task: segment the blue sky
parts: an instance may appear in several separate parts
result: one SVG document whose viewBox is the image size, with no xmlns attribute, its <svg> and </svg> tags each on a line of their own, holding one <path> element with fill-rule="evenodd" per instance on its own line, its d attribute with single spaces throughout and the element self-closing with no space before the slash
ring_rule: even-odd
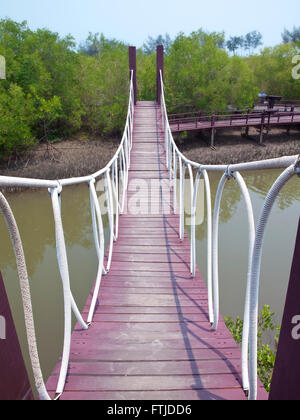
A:
<svg viewBox="0 0 300 420">
<path fill-rule="evenodd" d="M 242 35 L 253 30 L 258 30 L 263 34 L 265 45 L 271 46 L 281 42 L 281 33 L 286 26 L 290 30 L 294 25 L 299 26 L 300 0 L 254 0 L 248 1 L 230 0 L 132 0 L 8 0 L 1 0 L 0 18 L 9 17 L 17 21 L 27 20 L 29 25 L 33 29 L 44 27 L 59 33 L 63 36 L 71 33 L 78 43 L 86 38 L 89 32 L 102 32 L 108 37 L 114 37 L 140 47 L 149 35 L 156 36 L 167 32 L 173 37 L 180 31 L 189 33 L 200 28 L 211 31 L 225 31 L 227 35 Z"/>
</svg>

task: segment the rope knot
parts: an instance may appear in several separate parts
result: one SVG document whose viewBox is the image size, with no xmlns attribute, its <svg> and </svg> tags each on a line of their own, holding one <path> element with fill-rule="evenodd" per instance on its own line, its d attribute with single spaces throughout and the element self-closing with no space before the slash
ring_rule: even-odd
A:
<svg viewBox="0 0 300 420">
<path fill-rule="evenodd" d="M 228 180 L 232 178 L 233 176 L 232 170 L 231 169 L 231 165 L 229 165 L 226 170 L 225 172 L 225 176 L 226 176 Z"/>
<path fill-rule="evenodd" d="M 60 182 L 61 181 L 57 181 L 57 185 L 58 183 L 57 188 L 57 192 L 59 196 L 62 192 L 63 187 L 62 186 Z"/>
<path fill-rule="evenodd" d="M 198 173 L 200 176 L 203 172 L 203 167 L 201 164 L 198 168 Z"/>
<path fill-rule="evenodd" d="M 300 155 L 299 155 L 297 160 L 295 164 L 295 171 L 299 178 L 300 176 Z"/>
<path fill-rule="evenodd" d="M 89 186 L 94 185 L 95 185 L 96 181 L 95 178 L 92 178 L 88 181 L 89 185 Z"/>
<path fill-rule="evenodd" d="M 58 191 L 57 192 L 59 196 L 62 192 L 63 187 L 62 186 L 60 182 L 61 181 L 55 181 L 57 182 L 57 186 L 53 188 L 49 188 L 48 190 L 49 194 L 51 194 L 52 195 L 54 191 Z"/>
</svg>

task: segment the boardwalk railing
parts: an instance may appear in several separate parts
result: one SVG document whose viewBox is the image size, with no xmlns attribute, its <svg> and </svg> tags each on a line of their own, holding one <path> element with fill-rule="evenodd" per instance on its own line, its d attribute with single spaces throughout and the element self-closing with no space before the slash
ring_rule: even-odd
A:
<svg viewBox="0 0 300 420">
<path fill-rule="evenodd" d="M 106 167 L 91 175 L 84 177 L 73 178 L 56 181 L 46 180 L 26 179 L 0 176 L 0 187 L 48 188 L 51 198 L 55 225 L 57 257 L 63 287 L 64 303 L 64 343 L 61 367 L 56 394 L 56 399 L 60 397 L 64 390 L 69 362 L 70 354 L 72 327 L 72 310 L 83 329 L 88 329 L 92 321 L 102 279 L 102 275 L 107 273 L 110 269 L 114 242 L 118 237 L 119 214 L 124 211 L 125 197 L 128 185 L 128 173 L 130 165 L 130 153 L 132 148 L 134 113 L 134 105 L 133 72 L 132 70 L 130 85 L 128 110 L 126 123 L 121 143 L 115 155 Z M 94 290 L 87 321 L 84 321 L 73 297 L 69 274 L 69 268 L 61 212 L 61 196 L 64 187 L 76 184 L 87 184 L 90 190 L 91 212 L 94 238 L 98 259 L 98 270 Z M 46 388 L 41 369 L 37 347 L 36 338 L 27 269 L 21 240 L 17 225 L 10 207 L 4 196 L 0 192 L 0 208 L 8 226 L 16 257 L 25 317 L 25 321 L 29 351 L 35 382 L 40 398 L 46 400 L 51 399 Z M 104 178 L 105 186 L 105 192 L 108 214 L 110 233 L 107 262 L 105 266 L 105 252 L 104 231 L 101 210 L 96 191 L 95 182 Z"/>
<path fill-rule="evenodd" d="M 269 110 L 280 113 L 284 113 L 298 111 L 299 113 L 300 101 L 299 102 L 299 106 L 292 104 L 275 104 L 271 110 L 268 104 L 256 103 L 253 106 L 253 108 L 244 108 L 228 110 L 219 111 L 213 110 L 209 111 L 205 110 L 195 111 L 190 111 L 179 113 L 169 114 L 169 121 L 171 125 L 174 122 L 183 120 L 186 118 L 190 118 L 194 119 L 202 117 L 207 119 L 213 115 L 221 117 L 226 116 L 238 116 L 245 115 L 257 112 L 258 113 L 262 113 Z"/>
<path fill-rule="evenodd" d="M 245 392 L 249 393 L 249 400 L 257 400 L 257 340 L 260 272 L 264 234 L 275 200 L 284 185 L 296 174 L 300 175 L 300 156 L 294 156 L 248 163 L 244 163 L 232 165 L 202 165 L 187 159 L 179 150 L 173 138 L 166 107 L 163 78 L 161 73 L 162 96 L 161 100 L 162 129 L 164 133 L 167 161 L 170 177 L 170 185 L 174 191 L 174 204 L 177 200 L 177 175 L 179 169 L 179 180 L 180 236 L 183 240 L 184 230 L 184 202 L 185 174 L 188 169 L 191 188 L 191 257 L 190 264 L 191 274 L 195 277 L 196 267 L 196 228 L 195 223 L 198 192 L 200 176 L 204 176 L 207 202 L 207 265 L 208 301 L 210 321 L 214 330 L 218 330 L 219 314 L 219 289 L 218 248 L 219 218 L 222 196 L 227 181 L 231 178 L 235 179 L 240 188 L 246 204 L 248 220 L 249 238 L 249 249 L 246 295 L 244 313 L 244 326 L 242 344 L 242 365 L 243 387 Z M 276 168 L 285 168 L 270 190 L 266 198 L 256 229 L 252 205 L 249 191 L 240 171 L 273 169 Z M 216 195 L 214 212 L 212 217 L 210 182 L 208 172 L 217 171 L 223 173 Z M 174 205 L 176 211 L 178 206 Z"/>
<path fill-rule="evenodd" d="M 231 127 L 235 125 L 250 126 L 256 125 L 260 126 L 281 125 L 292 124 L 295 122 L 299 123 L 300 117 L 300 112 L 293 110 L 289 112 L 280 112 L 273 110 L 274 111 L 250 112 L 239 114 L 235 113 L 230 115 L 230 113 L 205 115 L 204 116 L 200 114 L 182 118 L 175 118 L 170 120 L 169 122 L 173 132 L 178 131 L 192 130 L 204 128 L 206 129 L 213 128 Z"/>
</svg>

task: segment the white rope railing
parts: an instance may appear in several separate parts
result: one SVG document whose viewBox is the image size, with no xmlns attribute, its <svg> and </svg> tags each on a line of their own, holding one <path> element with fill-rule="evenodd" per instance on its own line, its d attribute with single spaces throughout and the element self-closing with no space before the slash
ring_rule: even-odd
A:
<svg viewBox="0 0 300 420">
<path fill-rule="evenodd" d="M 70 355 L 72 327 L 72 311 L 83 330 L 88 329 L 93 319 L 103 274 L 107 274 L 111 267 L 114 243 L 118 237 L 119 217 L 124 211 L 126 194 L 128 185 L 128 173 L 130 166 L 130 154 L 133 142 L 134 104 L 133 71 L 131 71 L 128 111 L 122 140 L 116 153 L 106 167 L 89 176 L 59 180 L 60 181 L 26 179 L 0 176 L 0 187 L 9 188 L 48 188 L 51 198 L 55 227 L 57 258 L 62 283 L 64 300 L 64 339 L 62 359 L 55 400 L 59 398 L 64 391 L 69 363 Z M 88 184 L 90 191 L 91 214 L 94 240 L 98 259 L 98 268 L 96 280 L 88 315 L 87 322 L 84 321 L 72 294 L 69 273 L 69 269 L 61 211 L 61 195 L 64 187 L 71 185 L 84 184 Z M 8 227 L 15 252 L 23 302 L 28 345 L 36 388 L 41 399 L 46 400 L 51 399 L 45 385 L 39 359 L 36 340 L 30 290 L 26 265 L 22 244 L 17 225 L 9 205 L 2 193 L 0 193 L 0 207 Z M 101 210 L 95 186 L 96 182 L 99 178 L 104 178 L 105 188 L 105 193 L 109 224 L 109 242 L 107 260 L 105 265 L 105 249 L 104 230 Z"/>
<path fill-rule="evenodd" d="M 184 189 L 186 168 L 188 168 L 190 181 L 192 199 L 191 210 L 191 273 L 194 278 L 196 274 L 196 256 L 197 252 L 196 231 L 196 217 L 197 201 L 200 177 L 204 177 L 207 205 L 207 264 L 208 270 L 207 274 L 208 294 L 209 318 L 213 329 L 217 331 L 219 319 L 219 263 L 218 250 L 219 228 L 219 217 L 223 192 L 227 182 L 231 178 L 235 179 L 240 188 L 246 204 L 248 221 L 249 239 L 248 272 L 247 271 L 243 334 L 242 343 L 242 370 L 243 388 L 246 394 L 249 394 L 249 400 L 257 400 L 257 343 L 258 321 L 259 289 L 261 260 L 264 234 L 269 217 L 276 198 L 282 188 L 296 173 L 300 174 L 300 161 L 299 156 L 282 157 L 282 158 L 230 165 L 202 165 L 186 158 L 180 151 L 175 143 L 169 123 L 165 99 L 162 71 L 160 74 L 162 87 L 161 102 L 162 130 L 164 134 L 166 157 L 166 165 L 170 172 L 170 187 L 174 189 L 174 212 L 177 213 L 177 181 L 178 163 L 180 184 L 179 193 L 179 211 L 180 217 L 179 236 L 182 241 L 184 237 L 184 219 L 185 215 L 184 200 Z M 247 186 L 240 172 L 253 170 L 280 169 L 287 168 L 274 184 L 266 198 L 256 231 L 251 200 Z M 214 171 L 223 173 L 217 190 L 212 224 L 211 193 L 208 172 Z M 194 180 L 194 170 L 196 175 Z"/>
</svg>

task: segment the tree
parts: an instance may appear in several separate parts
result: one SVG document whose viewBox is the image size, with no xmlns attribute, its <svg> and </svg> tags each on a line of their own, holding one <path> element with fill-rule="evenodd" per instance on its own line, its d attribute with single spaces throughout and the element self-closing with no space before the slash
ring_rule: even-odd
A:
<svg viewBox="0 0 300 420">
<path fill-rule="evenodd" d="M 107 134 L 116 133 L 118 134 L 123 128 L 127 110 L 129 82 L 128 59 L 128 49 L 123 45 L 111 49 L 107 48 L 102 50 L 101 55 L 95 56 L 87 56 L 83 54 L 80 57 L 80 66 L 78 70 L 79 84 L 79 89 L 80 93 L 79 98 L 83 112 L 82 119 L 83 127 L 88 130 Z"/>
<path fill-rule="evenodd" d="M 103 33 L 99 34 L 99 33 L 94 34 L 90 32 L 88 37 L 86 41 L 80 44 L 78 51 L 85 54 L 89 56 L 95 56 L 101 54 L 104 50 L 108 48 L 111 49 L 116 49 L 122 47 L 127 47 L 125 44 L 115 39 L 106 39 Z"/>
<path fill-rule="evenodd" d="M 236 51 L 240 48 L 243 48 L 244 44 L 244 37 L 240 36 L 241 37 L 234 36 L 236 37 L 229 37 L 231 38 L 227 41 L 226 45 L 229 51 L 233 53 L 235 56 Z"/>
<path fill-rule="evenodd" d="M 170 53 L 166 60 L 166 98 L 169 112 L 175 111 L 180 112 L 191 110 L 220 111 L 227 110 L 229 104 L 237 107 L 244 105 L 250 106 L 258 92 L 258 88 L 254 85 L 253 70 L 247 66 L 245 59 L 238 57 L 230 57 L 226 51 L 218 47 L 216 39 L 221 38 L 223 34 L 208 34 L 200 30 L 187 36 L 182 33 L 177 36 L 170 50 Z"/>
<path fill-rule="evenodd" d="M 292 76 L 292 71 L 294 66 L 292 59 L 299 53 L 297 45 L 291 43 L 283 44 L 270 48 L 263 49 L 260 55 L 250 57 L 248 60 L 248 65 L 253 69 L 255 78 L 255 83 L 259 88 L 261 92 L 282 96 L 286 99 L 296 99 L 300 97 L 300 80 L 294 80 Z"/>
<path fill-rule="evenodd" d="M 249 55 L 260 46 L 264 43 L 262 41 L 263 37 L 262 34 L 256 31 L 254 31 L 247 34 L 246 35 L 244 39 L 244 47 L 247 52 L 248 50 Z"/>
<path fill-rule="evenodd" d="M 1 118 L 0 141 L 0 155 L 4 157 L 22 152 L 34 144 L 34 136 L 31 129 L 34 112 L 34 108 L 32 102 L 25 97 L 24 93 L 20 87 L 14 84 L 11 84 L 8 90 L 1 89 L 0 94 L 0 112 Z"/>
<path fill-rule="evenodd" d="M 170 48 L 172 44 L 172 40 L 169 34 L 167 33 L 166 32 L 165 36 L 160 35 L 156 38 L 149 36 L 147 40 L 143 45 L 143 50 L 144 54 L 149 55 L 150 55 L 156 51 L 157 46 L 162 45 L 164 46 L 165 53 L 168 54 Z"/>
<path fill-rule="evenodd" d="M 283 43 L 285 44 L 290 43 L 295 43 L 299 41 L 300 41 L 300 27 L 295 27 L 295 25 L 292 31 L 288 31 L 287 29 L 284 29 L 284 31 L 282 34 Z"/>
</svg>

